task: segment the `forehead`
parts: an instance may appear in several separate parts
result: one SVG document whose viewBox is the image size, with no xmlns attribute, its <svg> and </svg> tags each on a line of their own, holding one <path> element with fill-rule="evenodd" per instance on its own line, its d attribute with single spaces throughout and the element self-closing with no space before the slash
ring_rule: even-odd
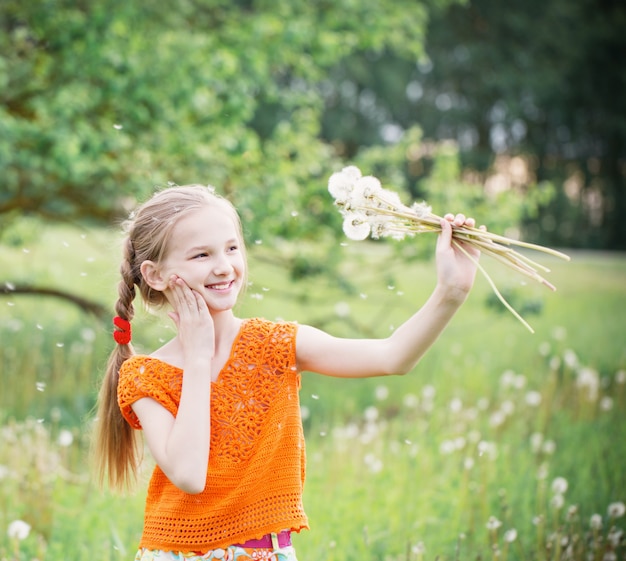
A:
<svg viewBox="0 0 626 561">
<path fill-rule="evenodd" d="M 179 219 L 172 229 L 169 245 L 170 249 L 176 248 L 181 249 L 190 245 L 208 245 L 217 244 L 231 240 L 239 240 L 238 228 L 233 213 L 230 209 L 217 205 L 205 205 L 186 214 Z"/>
</svg>

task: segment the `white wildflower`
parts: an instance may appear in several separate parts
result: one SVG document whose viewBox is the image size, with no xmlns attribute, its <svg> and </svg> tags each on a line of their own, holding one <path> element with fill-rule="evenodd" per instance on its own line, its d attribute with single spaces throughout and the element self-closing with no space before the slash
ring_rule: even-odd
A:
<svg viewBox="0 0 626 561">
<path fill-rule="evenodd" d="M 563 355 L 563 359 L 566 365 L 570 368 L 575 368 L 578 364 L 578 358 L 576 354 L 573 350 L 569 349 L 566 349 Z"/>
<path fill-rule="evenodd" d="M 512 415 L 515 409 L 515 406 L 513 402 L 509 400 L 506 400 L 502 402 L 501 407 L 501 411 L 502 411 L 504 415 L 508 416 Z"/>
<path fill-rule="evenodd" d="M 541 451 L 541 449 L 543 442 L 543 436 L 541 433 L 535 432 L 530 437 L 530 442 L 531 448 L 534 453 L 537 453 Z"/>
<path fill-rule="evenodd" d="M 453 398 L 450 403 L 449 406 L 451 412 L 455 413 L 459 413 L 462 409 L 462 403 L 461 399 L 457 398 Z"/>
<path fill-rule="evenodd" d="M 385 385 L 378 385 L 375 389 L 375 397 L 377 400 L 382 401 L 386 400 L 389 396 L 389 388 Z"/>
<path fill-rule="evenodd" d="M 543 450 L 544 454 L 548 455 L 552 455 L 555 452 L 556 448 L 556 443 L 552 440 L 546 440 L 543 445 Z"/>
<path fill-rule="evenodd" d="M 27 522 L 18 519 L 11 522 L 8 527 L 7 534 L 10 539 L 24 540 L 30 534 L 31 526 Z"/>
<path fill-rule="evenodd" d="M 597 514 L 593 514 L 590 518 L 590 525 L 591 529 L 595 530 L 599 530 L 601 529 L 603 524 L 601 515 L 596 513 Z"/>
<path fill-rule="evenodd" d="M 551 505 L 554 509 L 559 510 L 564 506 L 564 498 L 561 494 L 557 494 L 552 497 L 552 498 L 550 502 Z"/>
<path fill-rule="evenodd" d="M 511 543 L 516 540 L 517 536 L 517 531 L 514 529 L 510 529 L 505 532 L 504 536 L 504 540 L 509 543 Z"/>
<path fill-rule="evenodd" d="M 623 530 L 614 527 L 608 532 L 607 538 L 612 547 L 616 548 L 620 546 L 624 534 Z"/>
<path fill-rule="evenodd" d="M 615 502 L 608 505 L 608 513 L 609 517 L 614 518 L 619 518 L 623 516 L 626 512 L 626 505 L 622 502 Z"/>
<path fill-rule="evenodd" d="M 72 432 L 66 429 L 60 431 L 58 438 L 58 444 L 62 447 L 69 447 L 73 443 L 74 437 Z"/>
<path fill-rule="evenodd" d="M 496 518 L 497 517 L 491 516 L 490 517 L 486 525 L 486 528 L 491 531 L 497 530 L 502 524 L 503 523 Z"/>
<path fill-rule="evenodd" d="M 379 412 L 377 408 L 374 406 L 370 406 L 365 409 L 364 414 L 364 418 L 369 422 L 373 422 L 377 420 L 379 416 Z"/>
<path fill-rule="evenodd" d="M 613 399 L 609 396 L 604 396 L 600 401 L 600 409 L 603 411 L 608 411 L 612 410 L 613 406 Z"/>
<path fill-rule="evenodd" d="M 595 401 L 598 396 L 600 381 L 598 372 L 591 368 L 581 368 L 577 374 L 576 384 L 581 390 L 586 392 L 587 398 L 591 401 Z"/>
<path fill-rule="evenodd" d="M 567 491 L 568 483 L 566 479 L 562 477 L 558 477 L 553 480 L 551 487 L 553 493 L 558 494 L 563 494 Z"/>
<path fill-rule="evenodd" d="M 541 392 L 535 391 L 530 391 L 526 393 L 525 400 L 527 405 L 531 407 L 536 407 L 540 405 L 542 400 Z"/>
</svg>

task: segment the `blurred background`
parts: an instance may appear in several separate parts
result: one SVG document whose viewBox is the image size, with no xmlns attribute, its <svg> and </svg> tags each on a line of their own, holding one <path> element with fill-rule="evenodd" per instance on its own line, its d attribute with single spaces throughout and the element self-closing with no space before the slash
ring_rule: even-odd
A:
<svg viewBox="0 0 626 561">
<path fill-rule="evenodd" d="M 0 536 L 2 559 L 84 558 L 97 550 L 97 559 L 129 559 L 141 529 L 141 495 L 124 503 L 94 489 L 86 469 L 92 409 L 108 352 L 122 237 L 118 228 L 137 202 L 169 184 L 209 183 L 235 203 L 243 219 L 251 266 L 250 287 L 241 304 L 241 314 L 303 321 L 347 336 L 384 336 L 425 300 L 434 283 L 433 238 L 394 242 L 347 242 L 326 184 L 331 173 L 353 164 L 399 193 L 404 202 L 427 200 L 435 213 L 464 212 L 497 233 L 564 250 L 574 258 L 570 264 L 547 259 L 559 292 L 552 294 L 488 267 L 504 295 L 537 331 L 531 336 L 506 312 L 483 281 L 413 377 L 351 384 L 305 377 L 301 399 L 311 462 L 307 502 L 314 530 L 302 538 L 303 559 L 449 559 L 468 558 L 557 559 L 625 558 L 619 526 L 625 495 L 626 236 L 626 4 L 620 0 L 188 0 L 0 0 Z M 173 334 L 168 318 L 139 313 L 133 339 L 139 349 L 152 349 Z M 328 496 L 337 500 L 329 514 Z"/>
</svg>

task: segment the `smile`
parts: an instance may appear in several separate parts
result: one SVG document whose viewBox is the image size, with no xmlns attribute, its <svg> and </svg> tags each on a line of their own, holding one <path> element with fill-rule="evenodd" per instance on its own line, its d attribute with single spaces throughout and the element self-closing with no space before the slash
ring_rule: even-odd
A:
<svg viewBox="0 0 626 561">
<path fill-rule="evenodd" d="M 230 288 L 233 285 L 234 281 L 230 281 L 226 283 L 207 285 L 207 288 L 214 290 L 226 290 Z"/>
</svg>

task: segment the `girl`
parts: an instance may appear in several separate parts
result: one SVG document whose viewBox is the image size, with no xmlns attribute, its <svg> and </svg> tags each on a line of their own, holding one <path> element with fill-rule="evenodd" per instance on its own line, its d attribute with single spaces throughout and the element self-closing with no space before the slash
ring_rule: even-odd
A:
<svg viewBox="0 0 626 561">
<path fill-rule="evenodd" d="M 302 503 L 305 468 L 305 454 L 298 395 L 301 371 L 354 378 L 408 373 L 437 338 L 467 296 L 475 278 L 475 263 L 451 244 L 452 227 L 475 224 L 461 215 L 446 215 L 436 246 L 437 285 L 426 304 L 385 340 L 339 339 L 310 326 L 235 317 L 233 309 L 246 283 L 247 264 L 240 220 L 234 206 L 208 188 L 193 185 L 167 188 L 142 205 L 129 222 L 114 319 L 116 347 L 112 352 L 99 397 L 96 448 L 100 479 L 107 479 L 115 487 L 123 487 L 132 480 L 140 458 L 134 429 L 141 429 L 156 464 L 148 489 L 143 534 L 135 561 L 195 559 L 296 561 L 289 534 L 309 527 Z M 176 337 L 149 355 L 135 355 L 130 341 L 135 286 L 148 306 L 168 306 L 177 331 Z M 479 252 L 467 246 L 466 251 L 476 260 Z"/>
</svg>

